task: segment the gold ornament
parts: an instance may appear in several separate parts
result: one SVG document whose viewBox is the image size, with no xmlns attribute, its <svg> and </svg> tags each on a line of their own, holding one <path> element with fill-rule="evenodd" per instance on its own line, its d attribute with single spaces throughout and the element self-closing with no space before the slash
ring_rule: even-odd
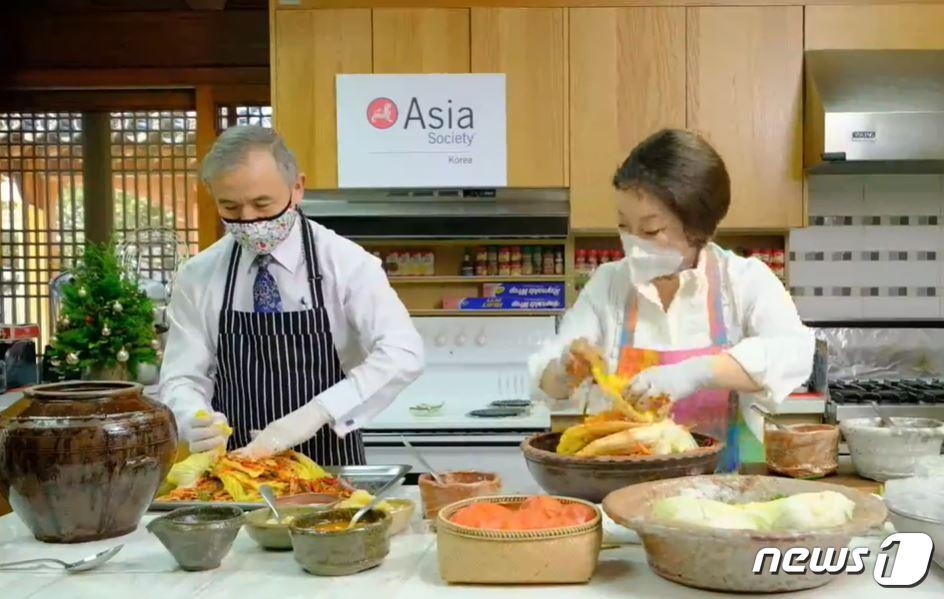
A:
<svg viewBox="0 0 944 599">
<path fill-rule="evenodd" d="M 153 339 L 150 343 L 151 348 L 155 350 L 159 350 L 161 349 L 161 345 L 159 340 L 157 339 Z"/>
<path fill-rule="evenodd" d="M 163 355 L 163 351 L 162 350 L 158 350 L 155 352 L 156 358 L 158 361 L 162 360 Z"/>
<path fill-rule="evenodd" d="M 49 342 L 50 345 L 53 345 L 57 343 L 57 337 L 54 335 L 50 337 Z"/>
<path fill-rule="evenodd" d="M 88 295 L 87 289 L 84 287 L 80 287 L 78 291 L 78 293 L 79 297 L 84 298 Z"/>
<path fill-rule="evenodd" d="M 117 361 L 122 363 L 127 362 L 130 356 L 123 346 L 118 352 L 116 356 Z"/>
<path fill-rule="evenodd" d="M 60 319 L 60 324 L 65 327 L 68 327 L 70 324 L 70 319 L 66 316 L 62 316 Z"/>
<path fill-rule="evenodd" d="M 66 357 L 67 364 L 72 365 L 77 365 L 79 362 L 79 358 L 76 352 L 69 352 Z"/>
<path fill-rule="evenodd" d="M 110 328 L 106 325 L 105 325 L 102 330 L 101 332 L 102 336 L 106 337 L 110 336 L 111 332 Z"/>
<path fill-rule="evenodd" d="M 50 362 L 51 366 L 55 368 L 58 368 L 60 365 L 61 364 L 59 360 L 57 359 L 52 359 Z"/>
<path fill-rule="evenodd" d="M 122 312 L 123 308 L 122 304 L 120 302 L 116 301 L 113 305 L 113 310 L 118 313 Z"/>
</svg>

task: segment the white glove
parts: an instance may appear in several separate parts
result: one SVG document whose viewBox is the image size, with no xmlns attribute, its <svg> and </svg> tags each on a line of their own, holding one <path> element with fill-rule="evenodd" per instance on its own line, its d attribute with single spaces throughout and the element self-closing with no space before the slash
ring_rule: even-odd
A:
<svg viewBox="0 0 944 599">
<path fill-rule="evenodd" d="M 657 399 L 667 397 L 673 402 L 687 397 L 713 384 L 715 378 L 712 356 L 704 356 L 690 359 L 671 365 L 649 367 L 638 374 L 629 383 L 627 395 L 635 399 L 637 408 L 644 411 L 659 408 Z"/>
<path fill-rule="evenodd" d="M 265 458 L 289 449 L 310 439 L 326 424 L 331 423 L 331 417 L 317 401 L 311 400 L 304 406 L 277 420 L 268 425 L 264 430 L 258 433 L 248 445 L 236 451 L 239 455 L 252 460 Z"/>
<path fill-rule="evenodd" d="M 200 409 L 184 424 L 183 438 L 188 442 L 190 454 L 195 454 L 213 450 L 221 447 L 225 449 L 227 438 L 231 430 L 228 425 L 225 415 L 219 412 L 209 413 Z"/>
</svg>

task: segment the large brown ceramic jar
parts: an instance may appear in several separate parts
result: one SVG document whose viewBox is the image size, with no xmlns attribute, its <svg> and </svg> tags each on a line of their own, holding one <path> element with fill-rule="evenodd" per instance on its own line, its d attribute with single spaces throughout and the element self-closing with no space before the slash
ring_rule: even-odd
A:
<svg viewBox="0 0 944 599">
<path fill-rule="evenodd" d="M 0 483 L 9 485 L 11 506 L 41 542 L 82 542 L 124 535 L 135 529 L 170 467 L 175 454 L 177 435 L 173 414 L 165 406 L 144 396 L 141 385 L 135 383 L 86 381 L 40 385 L 27 390 L 23 400 L 10 411 L 10 415 L 0 420 Z"/>
</svg>

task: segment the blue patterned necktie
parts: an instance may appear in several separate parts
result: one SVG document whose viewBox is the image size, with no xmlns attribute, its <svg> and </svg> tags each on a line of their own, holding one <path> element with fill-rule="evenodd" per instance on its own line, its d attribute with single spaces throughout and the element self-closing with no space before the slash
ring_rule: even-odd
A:
<svg viewBox="0 0 944 599">
<path fill-rule="evenodd" d="M 273 275 L 269 272 L 268 267 L 273 260 L 272 256 L 267 254 L 261 254 L 256 257 L 255 261 L 258 266 L 253 288 L 253 294 L 254 312 L 259 313 L 278 313 L 282 311 L 282 302 L 279 290 Z"/>
</svg>

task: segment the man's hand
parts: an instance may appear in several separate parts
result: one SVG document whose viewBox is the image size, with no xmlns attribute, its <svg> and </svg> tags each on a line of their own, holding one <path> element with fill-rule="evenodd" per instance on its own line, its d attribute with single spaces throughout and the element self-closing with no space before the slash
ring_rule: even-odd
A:
<svg viewBox="0 0 944 599">
<path fill-rule="evenodd" d="M 218 412 L 210 413 L 200 409 L 184 425 L 182 433 L 183 440 L 187 441 L 190 454 L 196 454 L 220 448 L 225 450 L 227 438 L 231 432 L 225 415 Z"/>
<path fill-rule="evenodd" d="M 251 442 L 243 448 L 236 450 L 237 454 L 244 458 L 254 460 L 266 458 L 294 447 L 312 438 L 322 427 L 330 422 L 330 415 L 315 401 L 313 400 L 301 408 L 273 422 L 255 436 Z"/>
</svg>

